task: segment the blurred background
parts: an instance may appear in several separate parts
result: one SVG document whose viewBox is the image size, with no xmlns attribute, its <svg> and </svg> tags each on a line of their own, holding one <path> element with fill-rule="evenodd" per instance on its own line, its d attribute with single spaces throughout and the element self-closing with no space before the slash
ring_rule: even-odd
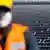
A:
<svg viewBox="0 0 50 50">
<path fill-rule="evenodd" d="M 33 32 L 33 36 L 36 36 L 36 43 L 39 45 L 37 47 L 41 49 L 39 50 L 50 50 L 50 0 L 13 0 L 13 9 L 12 7 L 13 15 L 13 21 L 11 22 L 19 23 L 30 26 L 31 28 L 31 32 Z M 28 36 L 28 38 L 29 38 L 29 37 Z"/>
</svg>

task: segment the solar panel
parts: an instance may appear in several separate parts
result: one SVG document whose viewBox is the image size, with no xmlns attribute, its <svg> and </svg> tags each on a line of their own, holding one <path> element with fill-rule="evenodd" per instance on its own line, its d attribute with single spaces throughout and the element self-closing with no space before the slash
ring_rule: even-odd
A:
<svg viewBox="0 0 50 50">
<path fill-rule="evenodd" d="M 38 46 L 37 47 L 41 50 L 50 50 L 50 27 L 34 27 L 33 29 L 33 33 L 35 37 L 36 35 L 36 38 Z M 35 28 L 35 29 L 34 30 L 34 28 Z"/>
</svg>

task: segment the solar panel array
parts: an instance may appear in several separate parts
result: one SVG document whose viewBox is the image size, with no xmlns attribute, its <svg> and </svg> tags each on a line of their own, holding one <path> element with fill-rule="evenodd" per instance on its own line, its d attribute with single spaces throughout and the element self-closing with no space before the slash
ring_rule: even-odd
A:
<svg viewBox="0 0 50 50">
<path fill-rule="evenodd" d="M 49 5 L 47 6 L 46 5 L 43 6 L 43 5 L 41 5 L 40 6 L 39 5 L 37 6 L 37 5 L 30 5 L 29 7 L 28 5 L 16 5 L 16 2 L 15 2 L 15 6 L 14 9 L 16 14 L 15 15 L 16 15 L 16 19 L 17 17 L 20 17 L 17 19 L 19 22 L 23 21 L 22 22 L 25 21 L 26 22 L 27 21 L 28 22 L 28 20 L 31 20 L 32 23 L 32 27 L 33 29 L 32 30 L 33 30 L 33 35 L 36 36 L 36 40 L 38 41 L 36 42 L 38 45 L 37 47 L 39 47 L 40 48 L 40 50 L 50 50 L 50 6 Z M 19 18 L 21 19 L 22 18 L 22 20 L 19 20 Z M 22 8 L 20 9 L 20 8 Z M 34 14 L 34 13 L 36 13 Z M 25 19 L 27 19 L 25 20 Z M 24 20 L 22 21 L 22 20 Z M 30 21 L 29 22 L 30 23 Z M 27 9 L 28 8 L 28 9 Z M 31 11 L 31 12 L 30 11 Z M 18 14 L 17 14 L 18 13 Z M 32 17 L 31 17 L 32 16 Z M 29 19 L 28 18 L 29 18 Z"/>
<path fill-rule="evenodd" d="M 37 42 L 35 42 L 39 45 L 37 47 L 41 49 L 39 50 L 50 50 L 50 27 L 33 27 L 33 35 L 37 37 L 36 38 Z"/>
</svg>

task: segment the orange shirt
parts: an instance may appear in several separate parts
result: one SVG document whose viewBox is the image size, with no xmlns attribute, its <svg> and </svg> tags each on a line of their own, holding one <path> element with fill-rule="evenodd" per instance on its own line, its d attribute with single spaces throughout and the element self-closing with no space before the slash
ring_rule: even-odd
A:
<svg viewBox="0 0 50 50">
<path fill-rule="evenodd" d="M 20 24 L 12 24 L 12 28 L 8 34 L 7 39 L 5 44 L 5 50 L 26 50 L 26 47 L 25 47 L 25 38 L 24 38 L 24 33 L 28 29 L 29 29 L 28 26 L 25 26 Z M 0 47 L 1 48 L 1 47 Z M 1 49 L 0 50 L 1 50 Z"/>
</svg>

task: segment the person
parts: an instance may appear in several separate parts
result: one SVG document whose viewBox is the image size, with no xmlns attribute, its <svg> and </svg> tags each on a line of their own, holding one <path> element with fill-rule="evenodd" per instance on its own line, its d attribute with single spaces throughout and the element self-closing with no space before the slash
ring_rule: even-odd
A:
<svg viewBox="0 0 50 50">
<path fill-rule="evenodd" d="M 12 23 L 12 10 L 11 9 L 12 9 L 12 0 L 2 0 L 0 1 L 0 50 L 33 50 L 33 47 L 31 45 L 34 45 L 34 43 L 33 42 L 28 42 L 28 46 L 27 46 L 27 44 L 26 44 L 26 38 L 27 40 L 30 41 L 30 40 L 28 40 L 28 38 L 26 36 L 24 36 L 25 34 L 25 32 L 28 33 L 26 31 L 29 30 L 29 26 L 27 26 L 22 24 L 18 24 L 18 23 Z M 33 37 L 31 37 L 32 40 L 34 40 L 32 39 Z M 35 48 L 34 50 L 36 50 Z M 29 47 L 27 48 L 27 47 Z M 26 35 L 27 35 L 27 34 Z M 32 35 L 31 35 L 32 36 Z M 32 43 L 32 44 L 31 44 Z M 35 44 L 36 44 L 36 43 Z M 31 44 L 31 45 L 30 44 Z M 27 46 L 27 47 L 26 46 Z M 36 47 L 35 47 L 36 48 Z M 29 48 L 30 48 L 30 49 Z M 32 49 L 31 49 L 32 48 Z"/>
</svg>

